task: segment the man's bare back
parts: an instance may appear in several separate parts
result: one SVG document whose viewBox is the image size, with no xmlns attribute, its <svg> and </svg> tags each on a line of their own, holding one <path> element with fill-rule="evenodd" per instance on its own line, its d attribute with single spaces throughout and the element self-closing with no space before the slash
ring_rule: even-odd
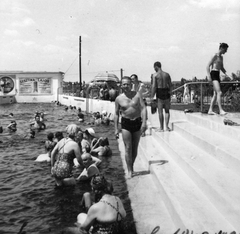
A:
<svg viewBox="0 0 240 234">
<path fill-rule="evenodd" d="M 171 79 L 169 74 L 163 71 L 159 71 L 153 74 L 153 82 L 157 81 L 156 82 L 156 88 L 170 88 Z"/>
</svg>

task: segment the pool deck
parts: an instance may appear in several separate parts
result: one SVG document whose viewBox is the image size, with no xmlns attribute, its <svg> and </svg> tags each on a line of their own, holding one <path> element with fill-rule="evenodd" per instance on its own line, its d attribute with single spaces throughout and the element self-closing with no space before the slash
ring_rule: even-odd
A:
<svg viewBox="0 0 240 234">
<path fill-rule="evenodd" d="M 174 131 L 168 132 L 158 132 L 154 129 L 159 126 L 157 113 L 149 117 L 153 127 L 152 135 L 148 134 L 140 140 L 138 156 L 134 165 L 134 169 L 137 175 L 130 179 L 126 179 L 134 218 L 138 234 L 144 234 L 157 233 L 166 234 L 175 233 L 179 228 L 181 233 L 188 230 L 194 233 L 202 233 L 207 230 L 210 233 L 217 233 L 221 230 L 228 233 L 235 231 L 240 234 L 240 224 L 239 220 L 240 214 L 240 153 L 240 127 L 224 125 L 223 120 L 227 118 L 239 123 L 239 116 L 233 116 L 230 114 L 226 116 L 211 116 L 199 113 L 192 113 L 174 112 L 171 113 L 171 124 Z M 126 172 L 126 167 L 123 142 L 120 134 L 118 142 L 122 160 L 125 172 Z"/>
</svg>

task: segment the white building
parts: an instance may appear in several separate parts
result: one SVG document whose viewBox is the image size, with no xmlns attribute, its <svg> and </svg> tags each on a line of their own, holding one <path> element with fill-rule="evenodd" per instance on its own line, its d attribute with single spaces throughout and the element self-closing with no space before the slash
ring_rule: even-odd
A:
<svg viewBox="0 0 240 234">
<path fill-rule="evenodd" d="M 64 72 L 35 72 L 13 71 L 0 71 L 0 104 L 10 103 L 17 102 L 21 103 L 22 102 L 50 102 L 58 100 L 58 94 L 62 94 L 62 85 L 64 76 Z"/>
</svg>

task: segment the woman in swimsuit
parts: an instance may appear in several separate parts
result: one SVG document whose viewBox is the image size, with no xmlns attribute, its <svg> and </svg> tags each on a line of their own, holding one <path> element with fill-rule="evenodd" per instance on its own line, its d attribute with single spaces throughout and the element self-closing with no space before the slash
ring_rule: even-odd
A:
<svg viewBox="0 0 240 234">
<path fill-rule="evenodd" d="M 74 185 L 77 183 L 72 175 L 72 169 L 74 164 L 73 161 L 75 157 L 76 157 L 79 164 L 83 165 L 80 148 L 77 142 L 75 142 L 75 138 L 77 134 L 80 130 L 78 126 L 75 124 L 71 124 L 67 126 L 66 131 L 68 136 L 59 141 L 51 153 L 51 164 L 52 168 L 51 172 L 52 174 L 55 178 L 56 184 L 57 186 L 68 185 Z"/>
<path fill-rule="evenodd" d="M 91 228 L 91 234 L 124 234 L 120 229 L 122 220 L 126 217 L 126 212 L 123 205 L 121 201 L 117 196 L 111 195 L 111 189 L 109 189 L 109 184 L 106 180 L 103 175 L 97 175 L 92 178 L 91 183 L 92 189 L 95 195 L 95 204 L 89 204 L 89 208 L 87 214 L 83 213 L 80 213 L 77 218 L 77 223 L 75 224 L 79 227 L 65 229 L 65 233 L 79 234 L 80 233 L 88 233 Z M 87 203 L 92 203 L 89 197 Z"/>
</svg>

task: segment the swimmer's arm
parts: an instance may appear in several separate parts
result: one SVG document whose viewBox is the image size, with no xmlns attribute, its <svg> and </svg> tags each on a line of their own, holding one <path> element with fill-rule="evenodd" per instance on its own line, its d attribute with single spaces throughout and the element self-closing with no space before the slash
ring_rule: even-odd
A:
<svg viewBox="0 0 240 234">
<path fill-rule="evenodd" d="M 51 167 L 53 167 L 55 162 L 55 157 L 58 152 L 58 143 L 57 143 L 51 153 Z"/>
<path fill-rule="evenodd" d="M 170 95 L 172 92 L 172 83 L 170 75 L 168 74 L 169 75 L 168 84 Z"/>
<path fill-rule="evenodd" d="M 147 113 L 147 109 L 142 97 L 138 92 L 140 102 L 141 110 L 142 124 L 143 125 L 145 126 L 146 125 Z"/>
<path fill-rule="evenodd" d="M 96 204 L 95 204 L 91 206 L 88 211 L 86 220 L 85 221 L 81 226 L 81 230 L 89 231 L 90 228 L 93 224 L 96 218 L 96 214 L 97 214 L 99 210 L 96 206 Z"/>
<path fill-rule="evenodd" d="M 99 143 L 101 140 L 101 136 L 97 141 L 93 142 L 92 140 L 91 145 L 92 145 L 91 148 L 91 152 L 93 152 L 93 150 L 97 148 L 98 146 L 99 148 Z M 95 137 L 95 139 L 96 139 L 96 138 Z"/>
<path fill-rule="evenodd" d="M 78 163 L 82 166 L 84 166 L 83 163 L 81 156 L 81 153 L 80 148 L 78 144 L 76 144 L 73 149 L 74 151 L 74 153 L 77 159 Z"/>
<path fill-rule="evenodd" d="M 120 106 L 118 102 L 118 98 L 116 98 L 115 103 L 115 114 L 114 119 L 115 133 L 116 138 L 118 138 L 119 132 L 118 126 L 119 120 L 119 116 Z"/>
<path fill-rule="evenodd" d="M 32 121 L 32 123 L 31 121 L 29 125 L 31 126 L 35 124 L 35 121 Z"/>
<path fill-rule="evenodd" d="M 7 127 L 8 128 L 10 128 L 13 124 L 10 123 Z"/>
<path fill-rule="evenodd" d="M 149 92 L 146 88 L 143 82 L 140 87 L 139 91 L 142 95 L 142 97 L 144 97 L 149 94 Z"/>
<path fill-rule="evenodd" d="M 92 160 L 95 165 L 97 166 L 101 164 L 102 162 L 103 161 L 98 158 L 93 156 L 92 155 Z"/>
<path fill-rule="evenodd" d="M 152 73 L 151 79 L 152 77 L 152 82 L 151 93 L 151 97 L 150 95 L 151 100 L 152 100 L 156 92 L 156 75 L 155 77 Z"/>
<path fill-rule="evenodd" d="M 223 64 L 222 62 L 222 66 L 220 70 L 225 74 L 225 76 L 230 78 L 231 80 L 232 78 L 232 77 L 228 75 L 223 65 Z"/>
</svg>

